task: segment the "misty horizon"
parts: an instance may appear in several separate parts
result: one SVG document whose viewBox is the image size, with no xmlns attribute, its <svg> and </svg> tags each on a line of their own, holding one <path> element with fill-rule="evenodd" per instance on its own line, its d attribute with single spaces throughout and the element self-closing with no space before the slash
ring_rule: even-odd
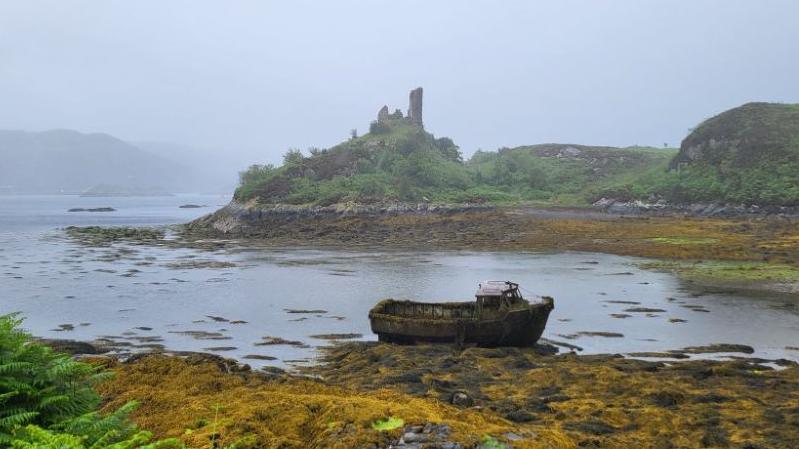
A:
<svg viewBox="0 0 799 449">
<path fill-rule="evenodd" d="M 467 158 L 476 151 L 552 142 L 612 146 L 675 146 L 702 120 L 749 101 L 799 102 L 794 80 L 799 76 L 799 62 L 792 58 L 791 43 L 799 40 L 799 30 L 792 23 L 799 6 L 786 0 L 767 3 L 703 1 L 679 8 L 668 2 L 560 2 L 555 6 L 516 2 L 503 5 L 407 2 L 400 5 L 351 1 L 334 5 L 236 2 L 229 8 L 205 2 L 177 3 L 56 2 L 8 3 L 0 6 L 0 90 L 6 106 L 0 116 L 0 128 L 27 130 L 72 129 L 85 133 L 105 133 L 129 142 L 170 142 L 219 152 L 242 169 L 249 163 L 279 163 L 287 148 L 330 147 L 347 138 L 352 128 L 364 134 L 381 106 L 406 110 L 408 90 L 421 85 L 425 90 L 425 126 L 434 135 L 452 137 Z"/>
</svg>

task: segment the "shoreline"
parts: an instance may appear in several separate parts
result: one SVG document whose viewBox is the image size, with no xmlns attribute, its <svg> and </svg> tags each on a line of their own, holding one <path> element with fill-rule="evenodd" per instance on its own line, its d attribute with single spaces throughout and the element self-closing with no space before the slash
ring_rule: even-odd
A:
<svg viewBox="0 0 799 449">
<path fill-rule="evenodd" d="M 757 360 L 692 360 L 668 362 L 627 359 L 614 355 L 553 355 L 540 346 L 529 348 L 469 348 L 459 351 L 449 345 L 402 346 L 376 343 L 344 343 L 327 348 L 322 363 L 298 373 L 248 371 L 217 357 L 198 355 L 175 357 L 156 355 L 142 356 L 127 362 L 99 359 L 93 362 L 112 369 L 117 375 L 99 388 L 108 410 L 131 399 L 141 402 L 132 419 L 161 438 L 178 437 L 191 446 L 201 446 L 215 433 L 226 445 L 249 437 L 249 447 L 294 447 L 369 448 L 405 447 L 414 438 L 455 448 L 480 447 L 489 439 L 518 448 L 637 447 L 753 447 L 790 448 L 799 435 L 799 365 L 792 361 L 777 371 Z M 374 423 L 391 419 L 401 424 L 389 430 L 377 430 Z"/>
<path fill-rule="evenodd" d="M 209 239 L 231 239 L 242 245 L 342 248 L 367 248 L 371 247 L 412 249 L 518 251 L 577 251 L 603 253 L 656 259 L 649 267 L 671 271 L 685 280 L 712 288 L 721 286 L 794 295 L 799 294 L 799 220 L 783 216 L 695 217 L 669 214 L 619 215 L 593 209 L 520 207 L 415 209 L 411 212 L 371 213 L 336 213 L 334 207 L 319 215 L 312 212 L 270 213 L 243 207 L 236 212 L 226 207 L 180 227 L 178 231 L 184 244 L 197 247 L 225 245 L 218 242 L 209 244 Z"/>
</svg>

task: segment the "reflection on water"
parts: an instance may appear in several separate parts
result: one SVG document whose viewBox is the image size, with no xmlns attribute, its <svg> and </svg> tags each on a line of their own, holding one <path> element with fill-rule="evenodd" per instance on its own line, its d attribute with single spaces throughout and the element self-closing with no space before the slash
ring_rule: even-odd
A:
<svg viewBox="0 0 799 449">
<path fill-rule="evenodd" d="M 657 351 L 713 343 L 741 343 L 755 347 L 757 357 L 796 359 L 799 353 L 788 349 L 799 334 L 799 308 L 791 299 L 767 296 L 754 297 L 735 293 L 697 294 L 688 290 L 670 274 L 639 270 L 634 258 L 589 253 L 529 253 L 358 251 L 275 249 L 242 249 L 225 253 L 128 245 L 99 248 L 80 246 L 64 239 L 58 228 L 72 224 L 168 224 L 186 221 L 213 209 L 178 209 L 184 203 L 219 205 L 224 198 L 194 197 L 144 198 L 0 197 L 0 314 L 20 310 L 27 318 L 24 326 L 39 336 L 81 339 L 108 337 L 131 348 L 152 349 L 162 345 L 175 350 L 210 350 L 229 357 L 258 356 L 247 361 L 256 365 L 313 358 L 314 347 L 327 342 L 310 336 L 322 334 L 362 334 L 364 339 L 372 339 L 366 312 L 381 298 L 389 297 L 436 301 L 472 299 L 477 282 L 486 279 L 509 279 L 519 282 L 527 295 L 552 295 L 557 302 L 544 337 L 574 344 L 591 353 Z M 116 207 L 117 213 L 100 217 L 65 212 L 68 208 L 100 204 Z"/>
</svg>

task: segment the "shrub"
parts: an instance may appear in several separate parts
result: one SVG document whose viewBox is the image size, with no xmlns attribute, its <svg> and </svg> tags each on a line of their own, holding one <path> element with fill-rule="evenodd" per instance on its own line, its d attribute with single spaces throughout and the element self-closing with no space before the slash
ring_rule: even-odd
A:
<svg viewBox="0 0 799 449">
<path fill-rule="evenodd" d="M 44 426 L 61 425 L 72 419 L 94 410 L 99 404 L 99 397 L 92 387 L 107 376 L 87 364 L 76 362 L 66 355 L 54 353 L 50 348 L 37 344 L 30 344 L 28 335 L 17 328 L 21 321 L 14 315 L 0 317 L 0 443 L 9 441 L 14 429 L 29 424 Z"/>
<path fill-rule="evenodd" d="M 370 122 L 370 134 L 385 134 L 390 132 L 391 130 L 390 126 L 386 123 L 377 121 Z"/>
<path fill-rule="evenodd" d="M 32 341 L 29 335 L 17 328 L 22 321 L 15 315 L 0 316 L 0 446 L 9 446 L 21 449 L 52 449 L 109 448 L 119 449 L 180 447 L 179 441 L 173 440 L 150 443 L 150 433 L 139 432 L 128 419 L 128 415 L 135 407 L 135 403 L 130 403 L 107 415 L 97 413 L 100 399 L 94 388 L 97 383 L 107 378 L 107 374 L 88 364 L 76 361 L 66 355 L 53 352 L 50 348 Z"/>
</svg>

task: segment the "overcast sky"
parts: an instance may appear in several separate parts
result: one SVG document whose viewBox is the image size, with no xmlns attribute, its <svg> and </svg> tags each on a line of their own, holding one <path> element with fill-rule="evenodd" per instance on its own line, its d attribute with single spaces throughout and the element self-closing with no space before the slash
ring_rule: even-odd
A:
<svg viewBox="0 0 799 449">
<path fill-rule="evenodd" d="M 87 132 L 106 132 L 124 139 L 180 142 L 228 151 L 235 160 L 277 162 L 287 147 L 330 146 L 345 138 L 352 127 L 364 133 L 383 103 L 406 110 L 408 90 L 423 85 L 425 125 L 435 135 L 452 137 L 468 155 L 475 150 L 547 142 L 613 145 L 677 145 L 689 129 L 704 118 L 748 101 L 799 102 L 799 0 L 532 1 L 396 0 L 326 1 L 0 0 L 0 128 L 35 130 L 66 128 Z"/>
</svg>

